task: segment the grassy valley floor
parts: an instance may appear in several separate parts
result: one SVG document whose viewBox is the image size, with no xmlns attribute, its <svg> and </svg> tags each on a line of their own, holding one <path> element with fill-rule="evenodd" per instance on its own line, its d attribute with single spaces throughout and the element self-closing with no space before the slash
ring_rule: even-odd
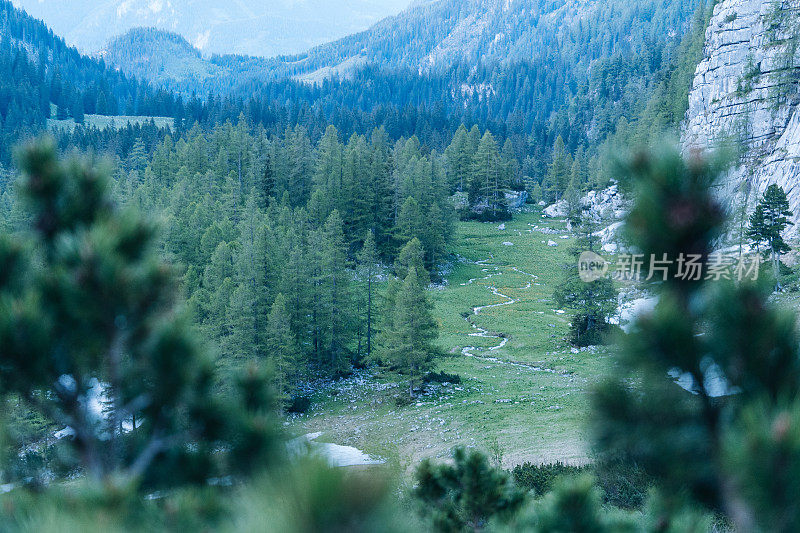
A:
<svg viewBox="0 0 800 533">
<path fill-rule="evenodd" d="M 410 406 L 398 407 L 394 398 L 405 393 L 405 381 L 397 374 L 366 371 L 325 387 L 314 396 L 311 414 L 296 418 L 290 425 L 295 432 L 323 432 L 319 440 L 354 446 L 370 454 L 380 455 L 406 472 L 425 457 L 444 458 L 455 445 L 475 446 L 494 456 L 502 455 L 502 463 L 506 468 L 526 461 L 583 463 L 589 459 L 586 424 L 589 407 L 587 392 L 603 375 L 610 359 L 603 349 L 574 352 L 564 340 L 568 326 L 568 314 L 556 308 L 551 295 L 562 276 L 562 265 L 570 259 L 567 252 L 572 240 L 561 221 L 545 219 L 537 212 L 521 213 L 505 225 L 469 222 L 458 223 L 455 250 L 457 258 L 444 286 L 432 291 L 440 327 L 440 343 L 448 355 L 439 361 L 439 370 L 461 376 L 462 383 L 435 385 Z"/>
</svg>

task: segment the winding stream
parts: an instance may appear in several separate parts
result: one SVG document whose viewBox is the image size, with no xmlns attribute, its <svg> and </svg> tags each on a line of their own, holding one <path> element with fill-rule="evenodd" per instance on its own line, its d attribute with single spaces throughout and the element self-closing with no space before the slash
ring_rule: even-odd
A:
<svg viewBox="0 0 800 533">
<path fill-rule="evenodd" d="M 516 304 L 519 300 L 502 293 L 494 286 L 485 287 L 496 296 L 507 300 L 499 303 L 473 307 L 472 314 L 465 319 L 475 331 L 467 335 L 471 337 L 497 339 L 500 343 L 487 349 L 490 352 L 499 350 L 507 345 L 509 338 L 503 333 L 492 333 L 474 323 L 474 317 L 480 314 L 482 310 L 512 305 Z M 502 360 L 495 357 L 476 354 L 478 348 L 474 346 L 466 346 L 461 351 L 464 356 L 470 357 L 498 364 L 518 367 L 537 372 L 546 372 L 555 374 L 564 375 L 564 373 L 555 370 L 544 368 L 531 364 Z M 474 262 L 475 265 L 483 266 L 482 272 L 487 274 L 483 277 L 471 279 L 461 285 L 466 286 L 478 281 L 488 280 L 492 278 L 503 274 L 499 267 L 491 263 L 495 257 L 490 253 L 490 257 L 484 260 Z M 538 278 L 536 275 L 525 272 L 513 266 L 510 270 L 531 278 L 526 285 L 515 290 L 529 290 Z"/>
</svg>

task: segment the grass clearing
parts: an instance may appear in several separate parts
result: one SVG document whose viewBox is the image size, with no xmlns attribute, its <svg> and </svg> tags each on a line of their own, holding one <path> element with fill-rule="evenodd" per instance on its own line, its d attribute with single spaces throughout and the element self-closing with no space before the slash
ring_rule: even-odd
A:
<svg viewBox="0 0 800 533">
<path fill-rule="evenodd" d="M 82 126 L 89 128 L 94 127 L 101 130 L 110 128 L 118 130 L 123 129 L 130 125 L 134 126 L 147 124 L 153 121 L 158 128 L 165 128 L 171 130 L 174 124 L 174 118 L 170 117 L 144 116 L 117 116 L 95 115 L 88 114 L 84 116 L 84 122 Z M 78 125 L 72 118 L 60 120 L 56 119 L 48 119 L 47 122 L 48 129 L 52 131 L 59 130 L 73 131 Z"/>
<path fill-rule="evenodd" d="M 574 240 L 567 233 L 563 221 L 543 219 L 538 212 L 520 213 L 500 231 L 499 224 L 459 222 L 454 249 L 457 259 L 444 287 L 432 291 L 440 327 L 440 344 L 449 355 L 439 362 L 439 369 L 462 376 L 461 385 L 435 385 L 414 404 L 398 408 L 394 398 L 405 390 L 402 375 L 365 372 L 321 390 L 314 398 L 312 414 L 296 418 L 292 428 L 298 432 L 322 431 L 326 440 L 355 447 L 384 457 L 407 471 L 424 457 L 445 458 L 456 445 L 476 446 L 488 452 L 495 438 L 503 454 L 503 465 L 509 467 L 526 461 L 584 463 L 590 458 L 585 429 L 589 406 L 587 395 L 590 386 L 604 375 L 610 357 L 605 350 L 585 350 L 574 354 L 564 339 L 568 329 L 568 313 L 559 313 L 552 299 L 552 292 L 562 275 L 562 265 L 569 260 L 568 249 Z M 486 308 L 475 315 L 472 308 L 509 302 L 509 298 L 516 300 L 510 304 Z M 468 346 L 475 357 L 468 357 L 461 352 Z M 486 330 L 487 337 L 470 335 Z"/>
</svg>

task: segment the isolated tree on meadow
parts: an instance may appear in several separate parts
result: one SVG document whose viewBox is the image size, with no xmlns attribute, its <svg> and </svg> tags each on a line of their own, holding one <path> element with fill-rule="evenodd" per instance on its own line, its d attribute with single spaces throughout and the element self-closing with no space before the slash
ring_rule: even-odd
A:
<svg viewBox="0 0 800 533">
<path fill-rule="evenodd" d="M 612 280 L 607 276 L 591 281 L 584 281 L 580 276 L 578 261 L 583 252 L 599 252 L 600 238 L 595 234 L 600 227 L 586 210 L 581 208 L 573 216 L 572 220 L 574 229 L 580 232 L 575 244 L 569 251 L 571 261 L 564 265 L 564 276 L 554 292 L 554 298 L 558 305 L 572 310 L 569 340 L 575 346 L 585 346 L 605 344 L 610 330 L 609 318 L 616 312 L 618 305 L 618 293 Z"/>
<path fill-rule="evenodd" d="M 773 267 L 773 274 L 775 278 L 775 290 L 781 290 L 780 273 L 780 256 L 792 250 L 783 239 L 782 234 L 788 226 L 794 225 L 790 220 L 793 215 L 788 202 L 785 191 L 777 184 L 773 184 L 768 187 L 751 215 L 747 235 L 757 248 L 763 244 L 766 248 L 764 255 L 770 259 Z"/>
</svg>

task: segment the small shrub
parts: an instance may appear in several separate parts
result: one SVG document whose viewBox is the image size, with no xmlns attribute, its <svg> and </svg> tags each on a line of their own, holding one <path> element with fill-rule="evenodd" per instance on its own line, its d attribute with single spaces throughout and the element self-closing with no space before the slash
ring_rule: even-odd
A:
<svg viewBox="0 0 800 533">
<path fill-rule="evenodd" d="M 486 209 L 481 211 L 476 211 L 470 210 L 462 212 L 461 217 L 462 221 L 497 222 L 508 221 L 512 219 L 512 213 L 506 209 L 500 209 L 494 210 Z"/>
<path fill-rule="evenodd" d="M 296 396 L 291 398 L 287 409 L 288 413 L 303 414 L 307 413 L 311 406 L 311 398 L 306 396 Z"/>
<path fill-rule="evenodd" d="M 421 511 L 423 516 L 430 519 L 434 530 L 445 532 L 468 531 L 480 531 L 485 529 L 491 520 L 506 521 L 514 517 L 525 501 L 525 495 L 510 480 L 507 472 L 491 466 L 486 456 L 477 451 L 457 447 L 453 452 L 453 464 L 434 464 L 428 459 L 424 460 L 417 469 L 415 475 L 416 487 L 413 494 L 421 504 Z"/>
<path fill-rule="evenodd" d="M 603 492 L 605 502 L 620 508 L 631 510 L 641 508 L 645 501 L 654 481 L 645 471 L 629 458 L 614 457 L 607 455 L 598 459 L 594 467 L 597 477 L 597 482 Z"/>
<path fill-rule="evenodd" d="M 590 466 L 576 466 L 558 462 L 552 464 L 538 465 L 527 462 L 521 465 L 518 465 L 511 471 L 516 485 L 522 489 L 534 492 L 537 497 L 546 494 L 552 490 L 556 479 L 565 476 L 576 476 L 592 472 Z"/>
<path fill-rule="evenodd" d="M 428 373 L 424 378 L 424 383 L 444 383 L 461 384 L 461 377 L 456 374 L 449 374 L 443 371 L 437 373 L 435 372 Z"/>
<path fill-rule="evenodd" d="M 573 346 L 582 347 L 610 344 L 615 335 L 619 330 L 617 326 L 603 322 L 599 323 L 597 317 L 591 317 L 584 313 L 578 313 L 572 319 L 568 340 Z"/>
<path fill-rule="evenodd" d="M 415 398 L 406 394 L 401 394 L 396 396 L 395 396 L 394 400 L 397 407 L 406 407 L 410 405 L 415 402 Z"/>
</svg>

